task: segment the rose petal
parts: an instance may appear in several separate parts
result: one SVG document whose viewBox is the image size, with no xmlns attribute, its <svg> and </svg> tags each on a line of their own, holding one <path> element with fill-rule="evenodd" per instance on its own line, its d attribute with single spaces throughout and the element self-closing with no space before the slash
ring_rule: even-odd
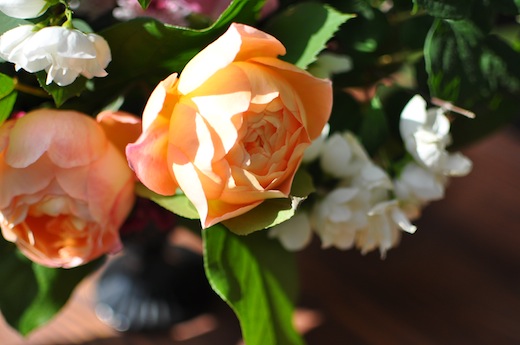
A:
<svg viewBox="0 0 520 345">
<path fill-rule="evenodd" d="M 242 61 L 257 56 L 269 56 L 274 57 L 285 54 L 285 47 L 277 40 L 273 37 L 261 31 L 245 25 L 233 23 L 225 33 L 195 56 L 185 67 L 180 78 L 179 85 L 179 91 L 185 95 L 193 91 L 203 84 L 205 81 L 219 70 L 234 61 Z"/>
<path fill-rule="evenodd" d="M 225 154 L 235 145 L 238 135 L 235 120 L 234 122 L 235 115 L 240 114 L 248 110 L 251 100 L 251 88 L 247 79 L 242 70 L 232 65 L 217 72 L 210 78 L 199 88 L 190 95 L 191 99 L 198 108 L 198 113 L 207 121 L 209 126 L 214 130 L 216 135 L 221 139 Z M 233 80 L 233 83 L 222 83 L 222 80 Z"/>
<path fill-rule="evenodd" d="M 303 107 L 308 115 L 305 119 L 306 121 L 306 127 L 312 140 L 319 137 L 323 128 L 329 119 L 332 108 L 332 84 L 330 80 L 315 78 L 307 72 L 293 65 L 278 59 L 259 57 L 250 60 L 276 68 L 282 77 L 294 90 L 293 92 L 300 96 Z M 282 97 L 285 94 L 281 93 Z"/>
<path fill-rule="evenodd" d="M 89 173 L 86 181 L 87 195 L 87 199 L 89 203 L 90 212 L 95 221 L 106 226 L 111 219 L 121 223 L 124 219 L 114 217 L 113 212 L 116 211 L 127 215 L 133 205 L 134 197 L 133 189 L 128 190 L 128 185 L 133 186 L 133 181 L 131 171 L 126 168 L 125 161 L 114 146 L 110 145 L 101 159 L 97 161 L 89 167 Z M 123 200 L 118 200 L 119 196 L 117 191 L 126 191 Z M 113 210 L 108 213 L 107 210 Z M 112 224 L 113 227 L 118 224 Z"/>
<path fill-rule="evenodd" d="M 166 195 L 173 195 L 177 189 L 177 185 L 169 170 L 167 163 L 168 145 L 168 137 L 169 125 L 167 120 L 159 116 L 147 129 L 140 137 L 137 142 L 127 145 L 126 150 L 126 156 L 131 167 L 140 181 L 149 189 L 159 194 Z"/>
<path fill-rule="evenodd" d="M 112 111 L 104 111 L 97 115 L 96 119 L 103 129 L 109 141 L 113 143 L 122 155 L 125 156 L 125 149 L 128 144 L 136 141 L 141 133 L 141 120 L 132 114 L 121 111 L 114 112 Z"/>
<path fill-rule="evenodd" d="M 198 176 L 196 169 L 193 165 L 187 161 L 183 164 L 178 164 L 174 163 L 172 167 L 173 168 L 173 172 L 180 187 L 183 191 L 188 199 L 190 200 L 197 211 L 203 228 L 207 227 L 208 207 L 208 203 L 201 182 L 194 176 Z M 176 150 L 172 150 L 175 157 L 175 161 L 180 161 L 181 159 L 177 156 L 182 156 L 182 152 Z"/>
<path fill-rule="evenodd" d="M 13 167 L 24 168 L 34 163 L 45 151 L 54 163 L 63 168 L 86 165 L 100 156 L 107 144 L 107 140 L 99 126 L 89 117 L 73 111 L 61 111 L 45 109 L 41 109 L 28 113 L 17 121 L 10 134 L 10 141 L 6 156 L 6 162 Z"/>
<path fill-rule="evenodd" d="M 32 169 L 22 171 L 21 169 L 13 168 L 5 163 L 5 155 L 0 152 L 0 209 L 4 209 L 8 207 L 10 203 L 16 196 L 33 194 L 43 189 L 50 184 L 54 174 L 54 168 L 52 162 L 46 157 L 37 161 L 32 167 Z"/>
<path fill-rule="evenodd" d="M 142 119 L 142 131 L 146 132 L 158 116 L 162 115 L 169 119 L 173 111 L 173 107 L 176 105 L 178 96 L 174 93 L 176 92 L 178 78 L 176 72 L 159 83 L 150 96 L 143 112 Z"/>
</svg>

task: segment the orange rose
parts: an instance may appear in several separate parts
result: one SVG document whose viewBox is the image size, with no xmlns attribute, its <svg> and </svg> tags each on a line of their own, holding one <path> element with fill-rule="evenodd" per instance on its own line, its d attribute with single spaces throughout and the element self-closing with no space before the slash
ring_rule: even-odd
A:
<svg viewBox="0 0 520 345">
<path fill-rule="evenodd" d="M 18 119 L 7 121 L 0 129 L 0 224 L 4 238 L 15 243 L 22 252 L 33 261 L 49 267 L 74 267 L 94 259 L 103 254 L 118 251 L 121 247 L 118 230 L 131 209 L 134 199 L 133 189 L 135 178 L 122 153 L 108 139 L 102 128 L 95 120 L 77 112 L 42 109 L 29 113 Z M 106 127 L 115 130 L 114 116 L 104 114 L 105 121 L 113 122 Z M 140 121 L 129 117 L 126 126 L 140 125 Z M 137 136 L 127 137 L 127 142 L 134 141 Z"/>
<path fill-rule="evenodd" d="M 293 178 L 305 149 L 313 139 L 319 136 L 330 115 L 332 100 L 331 81 L 316 78 L 291 64 L 279 60 L 277 56 L 285 53 L 285 47 L 273 37 L 252 27 L 233 23 L 226 33 L 195 56 L 186 66 L 179 79 L 175 73 L 159 84 L 150 97 L 143 115 L 143 133 L 137 142 L 127 147 L 127 158 L 138 177 L 150 190 L 163 195 L 173 195 L 179 187 L 196 208 L 204 228 L 247 212 L 269 198 L 283 198 L 289 195 Z"/>
</svg>

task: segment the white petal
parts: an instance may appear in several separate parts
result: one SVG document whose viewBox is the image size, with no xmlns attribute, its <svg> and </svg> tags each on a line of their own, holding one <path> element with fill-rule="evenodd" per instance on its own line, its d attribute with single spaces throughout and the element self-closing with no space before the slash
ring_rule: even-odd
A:
<svg viewBox="0 0 520 345">
<path fill-rule="evenodd" d="M 434 173 L 414 163 L 409 163 L 403 170 L 395 184 L 395 192 L 398 198 L 405 201 L 416 200 L 423 203 L 444 198 L 444 192 L 446 180 L 443 176 Z"/>
<path fill-rule="evenodd" d="M 378 166 L 374 164 L 366 164 L 361 170 L 359 175 L 355 177 L 353 183 L 357 186 L 361 186 L 368 189 L 381 188 L 392 189 L 393 186 L 389 176 L 383 169 Z"/>
<path fill-rule="evenodd" d="M 274 238 L 278 238 L 284 248 L 290 251 L 295 251 L 300 250 L 307 246 L 311 240 L 312 234 L 310 223 L 307 215 L 303 213 L 299 213 L 288 220 L 269 229 L 269 237 Z"/>
<path fill-rule="evenodd" d="M 331 136 L 325 143 L 323 146 L 320 163 L 323 170 L 324 171 L 335 177 L 348 177 L 349 165 L 352 155 L 349 143 L 340 135 L 336 133 Z"/>
<path fill-rule="evenodd" d="M 403 230 L 409 233 L 413 234 L 417 229 L 417 227 L 413 225 L 407 217 L 405 213 L 397 207 L 396 207 L 392 209 L 391 213 L 393 221 Z"/>
<path fill-rule="evenodd" d="M 0 11 L 7 15 L 11 17 L 24 19 L 35 18 L 43 14 L 43 10 L 46 5 L 46 0 L 0 0 Z"/>
<path fill-rule="evenodd" d="M 446 163 L 445 170 L 445 174 L 452 176 L 465 176 L 471 171 L 472 167 L 472 163 L 470 159 L 460 153 L 454 153 L 449 156 Z"/>
<path fill-rule="evenodd" d="M 316 159 L 319 155 L 322 149 L 324 143 L 329 134 L 330 130 L 330 125 L 327 123 L 324 127 L 322 131 L 320 136 L 313 141 L 309 147 L 305 150 L 304 155 L 302 161 L 305 162 L 310 162 Z"/>
<path fill-rule="evenodd" d="M 400 117 L 400 132 L 402 137 L 405 141 L 415 133 L 422 125 L 426 123 L 427 116 L 426 105 L 426 101 L 419 95 L 415 95 L 406 105 L 403 110 Z"/>
<path fill-rule="evenodd" d="M 434 133 L 440 138 L 444 138 L 449 135 L 450 127 L 450 121 L 446 116 L 442 108 L 432 108 L 427 111 L 428 117 L 428 122 L 425 127 L 432 131 Z"/>
<path fill-rule="evenodd" d="M 48 73 L 46 82 L 49 84 L 53 81 L 61 86 L 70 85 L 81 74 L 88 78 L 106 76 L 107 74 L 104 69 L 110 61 L 111 57 L 108 45 L 104 39 L 97 35 L 93 34 L 87 35 L 78 30 L 70 29 L 57 26 L 43 28 L 27 39 L 23 46 L 22 58 L 16 61 L 17 67 L 21 67 L 29 72 L 35 72 L 45 69 Z"/>
<path fill-rule="evenodd" d="M 331 192 L 327 195 L 326 200 L 329 200 L 336 204 L 341 204 L 346 203 L 350 201 L 359 193 L 359 189 L 357 188 L 337 188 Z"/>
<path fill-rule="evenodd" d="M 98 35 L 94 34 L 88 34 L 87 37 L 93 44 L 96 52 L 95 54 L 95 58 L 88 61 L 86 65 L 85 69 L 82 73 L 85 77 L 89 78 L 96 77 L 103 77 L 107 75 L 105 69 L 112 60 L 110 48 L 106 40 L 102 37 Z"/>
<path fill-rule="evenodd" d="M 4 33 L 0 37 L 0 56 L 5 60 L 13 63 L 17 63 L 21 62 L 24 57 L 21 53 L 23 49 L 23 46 L 28 38 L 35 34 L 35 25 L 23 25 L 12 29 Z"/>
</svg>

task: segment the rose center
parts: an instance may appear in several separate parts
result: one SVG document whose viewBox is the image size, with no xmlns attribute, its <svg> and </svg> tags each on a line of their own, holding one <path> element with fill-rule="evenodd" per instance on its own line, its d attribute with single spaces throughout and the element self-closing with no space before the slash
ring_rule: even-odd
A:
<svg viewBox="0 0 520 345">
<path fill-rule="evenodd" d="M 83 209 L 86 205 L 79 205 L 69 198 L 62 196 L 47 196 L 41 201 L 33 205 L 31 205 L 28 211 L 28 218 L 32 219 L 38 229 L 46 229 L 47 231 L 59 234 L 59 232 L 79 232 L 83 230 L 87 227 L 87 221 L 75 215 L 79 209 Z"/>
<path fill-rule="evenodd" d="M 276 115 L 266 112 L 268 111 L 258 114 L 255 113 L 246 115 L 247 127 L 247 133 L 243 140 L 244 147 L 248 154 L 251 156 L 259 154 L 267 157 L 271 156 L 275 148 L 272 144 L 276 141 L 277 131 L 276 123 L 279 122 L 275 120 Z"/>
</svg>

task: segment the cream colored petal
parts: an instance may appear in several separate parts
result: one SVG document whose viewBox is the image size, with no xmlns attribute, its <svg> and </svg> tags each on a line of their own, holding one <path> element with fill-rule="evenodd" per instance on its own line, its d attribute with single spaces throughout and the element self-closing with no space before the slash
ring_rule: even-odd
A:
<svg viewBox="0 0 520 345">
<path fill-rule="evenodd" d="M 191 99 L 198 109 L 198 113 L 202 116 L 215 133 L 221 142 L 225 155 L 235 145 L 238 137 L 238 130 L 235 118 L 248 110 L 251 99 L 251 87 L 248 80 L 241 69 L 231 66 L 219 71 L 198 89 L 190 95 Z M 223 80 L 229 80 L 223 84 Z"/>
<path fill-rule="evenodd" d="M 209 78 L 219 70 L 227 66 L 234 61 L 241 48 L 242 42 L 241 36 L 234 26 L 231 26 L 226 32 L 215 41 L 198 53 L 195 57 L 190 60 L 183 70 L 179 80 L 178 90 L 182 94 L 187 95 L 199 87 Z"/>
<path fill-rule="evenodd" d="M 150 127 L 157 117 L 161 114 L 167 118 L 171 116 L 173 109 L 177 102 L 177 98 L 175 94 L 178 79 L 176 73 L 174 73 L 158 84 L 150 96 L 143 112 L 142 119 L 142 131 L 145 132 Z"/>
<path fill-rule="evenodd" d="M 254 28 L 246 25 L 233 23 L 223 35 L 200 52 L 187 64 L 182 73 L 179 85 L 179 91 L 184 94 L 188 94 L 199 87 L 210 77 L 219 70 L 234 61 L 244 61 L 253 57 L 260 56 L 274 57 L 285 54 L 285 49 L 281 43 L 272 36 Z"/>
<path fill-rule="evenodd" d="M 208 227 L 208 207 L 208 203 L 201 181 L 197 178 L 198 174 L 194 165 L 186 161 L 184 164 L 173 164 L 172 169 L 179 186 L 186 196 L 192 203 L 199 215 L 202 228 Z M 174 161 L 180 161 L 180 157 L 175 157 Z M 176 155 L 182 156 L 182 152 L 176 152 Z"/>
</svg>

